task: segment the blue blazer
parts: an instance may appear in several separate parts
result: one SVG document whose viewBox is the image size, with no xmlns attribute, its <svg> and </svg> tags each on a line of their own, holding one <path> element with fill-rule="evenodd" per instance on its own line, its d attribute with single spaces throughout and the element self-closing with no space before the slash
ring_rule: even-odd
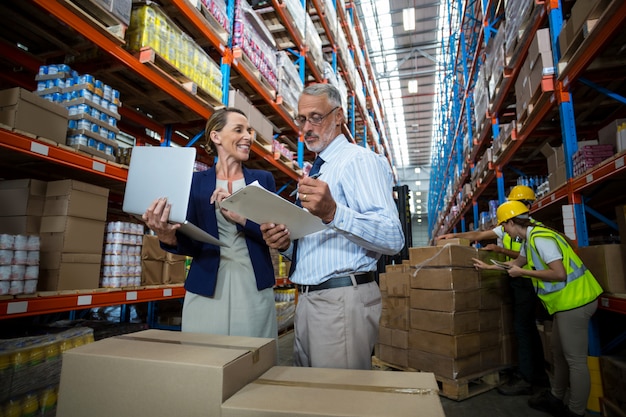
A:
<svg viewBox="0 0 626 417">
<path fill-rule="evenodd" d="M 217 275 L 220 259 L 220 247 L 206 243 L 196 241 L 177 231 L 177 246 L 172 246 L 161 243 L 161 247 L 165 250 L 172 253 L 189 256 L 193 258 L 188 275 L 185 282 L 185 289 L 193 293 L 210 297 L 214 295 L 217 281 Z M 187 217 L 189 221 L 214 236 L 218 236 L 217 218 L 214 204 L 210 204 L 210 198 L 216 187 L 216 172 L 213 167 L 208 170 L 194 173 L 191 188 Z M 238 230 L 244 233 L 256 280 L 258 291 L 275 286 L 275 279 L 274 270 L 268 246 L 263 239 L 259 225 L 247 219 L 245 227 L 237 225 Z M 249 184 L 257 180 L 261 186 L 275 193 L 275 181 L 271 173 L 262 170 L 248 169 L 243 167 L 245 183 Z"/>
</svg>

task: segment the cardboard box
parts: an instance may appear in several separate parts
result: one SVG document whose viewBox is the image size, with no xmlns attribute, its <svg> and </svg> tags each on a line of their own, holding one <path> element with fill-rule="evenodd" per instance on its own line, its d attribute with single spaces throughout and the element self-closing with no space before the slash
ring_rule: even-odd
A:
<svg viewBox="0 0 626 417">
<path fill-rule="evenodd" d="M 108 201 L 109 189 L 82 182 L 73 180 L 62 180 L 60 181 L 53 181 L 48 183 L 46 194 L 46 202 L 44 208 L 44 216 L 72 216 L 105 221 L 107 216 Z"/>
<path fill-rule="evenodd" d="M 162 275 L 164 284 L 175 284 L 184 283 L 186 278 L 186 270 L 184 261 L 173 261 L 175 262 L 168 261 L 164 261 L 163 264 L 163 268 Z"/>
<path fill-rule="evenodd" d="M 380 324 L 381 325 L 394 329 L 409 330 L 409 298 L 395 297 L 387 297 L 383 296 L 382 301 L 383 308 L 382 309 Z"/>
<path fill-rule="evenodd" d="M 105 339 L 66 351 L 63 355 L 63 360 L 57 410 L 57 414 L 68 417 L 136 416 L 169 417 L 176 415 L 187 416 L 220 416 L 222 403 L 276 364 L 277 356 L 275 339 L 226 336 L 155 330 L 147 330 L 128 335 Z"/>
<path fill-rule="evenodd" d="M 409 372 L 384 372 L 373 370 L 357 370 L 276 366 L 272 368 L 256 381 L 249 384 L 222 404 L 222 417 L 275 417 L 280 415 L 293 417 L 334 416 L 386 417 L 415 416 L 418 409 L 420 415 L 432 417 L 445 416 L 438 394 L 437 381 L 432 373 Z"/>
<path fill-rule="evenodd" d="M 141 264 L 141 285 L 156 285 L 163 284 L 163 271 L 165 262 L 160 260 L 142 259 Z"/>
<path fill-rule="evenodd" d="M 480 272 L 473 268 L 451 267 L 445 267 L 443 268 L 421 268 L 417 270 L 415 274 L 411 274 L 410 283 L 411 288 L 449 290 L 460 290 L 475 289 L 479 288 L 481 279 Z"/>
<path fill-rule="evenodd" d="M 408 358 L 409 367 L 423 371 L 432 372 L 439 377 L 455 379 L 477 373 L 481 371 L 481 356 L 479 352 L 463 358 L 453 358 L 448 356 L 440 355 L 416 349 L 409 349 Z"/>
<path fill-rule="evenodd" d="M 480 290 L 468 290 L 464 291 L 448 290 L 435 290 L 411 289 L 410 300 L 410 308 L 439 311 L 454 312 L 472 310 L 478 310 L 480 305 Z"/>
<path fill-rule="evenodd" d="M 141 258 L 147 260 L 154 260 L 165 261 L 167 257 L 167 252 L 160 247 L 160 244 L 157 236 L 149 235 L 144 235 L 143 237 L 141 253 Z"/>
<path fill-rule="evenodd" d="M 480 316 L 478 310 L 461 312 L 447 312 L 426 310 L 414 309 L 410 309 L 410 325 L 411 329 L 421 330 L 452 335 L 476 332 L 480 330 Z"/>
<path fill-rule="evenodd" d="M 409 260 L 411 266 L 432 267 L 446 266 L 449 267 L 465 267 L 469 268 L 473 266 L 472 258 L 479 258 L 483 256 L 476 248 L 453 245 L 445 245 L 447 246 L 409 248 Z"/>
<path fill-rule="evenodd" d="M 411 274 L 408 272 L 389 272 L 380 275 L 380 283 L 381 291 L 386 292 L 388 297 L 409 297 L 410 283 Z"/>
<path fill-rule="evenodd" d="M 0 181 L 0 200 L 3 204 L 0 204 L 0 216 L 41 216 L 43 212 L 47 182 L 34 179 L 19 179 L 17 180 L 8 180 Z"/>
<path fill-rule="evenodd" d="M 545 144 L 541 149 L 542 154 L 547 158 L 548 172 L 550 173 L 549 180 L 550 190 L 554 190 L 564 184 L 567 180 L 566 175 L 565 162 L 564 158 L 563 145 L 553 148 L 549 144 Z"/>
<path fill-rule="evenodd" d="M 99 282 L 101 266 L 101 254 L 84 254 L 62 253 L 56 261 L 52 261 L 52 257 L 48 254 L 42 253 L 42 259 L 46 264 L 56 266 L 54 269 L 47 269 L 42 265 L 40 268 L 40 274 L 38 282 L 38 291 L 45 291 L 74 290 L 83 289 L 94 289 L 99 288 Z"/>
<path fill-rule="evenodd" d="M 245 95 L 238 90 L 229 90 L 229 97 L 228 106 L 236 108 L 242 110 L 245 114 L 247 118 L 250 113 L 250 109 L 252 105 Z"/>
<path fill-rule="evenodd" d="M 48 101 L 25 89 L 17 87 L 0 91 L 0 122 L 13 128 L 52 140 L 58 143 L 65 143 L 68 123 L 68 110 L 61 105 Z"/>
<path fill-rule="evenodd" d="M 408 350 L 403 348 L 399 348 L 391 345 L 379 344 L 378 349 L 377 357 L 381 360 L 389 364 L 404 368 L 408 368 Z"/>
<path fill-rule="evenodd" d="M 612 145 L 614 150 L 618 153 L 623 150 L 620 142 L 618 136 L 618 130 L 619 126 L 626 122 L 626 119 L 617 119 L 612 121 L 598 131 L 598 143 L 604 145 Z"/>
<path fill-rule="evenodd" d="M 452 245 L 465 246 L 470 246 L 472 242 L 468 239 L 462 238 L 453 238 L 451 239 L 445 239 L 437 240 L 436 242 L 436 246 L 444 246 L 448 244 Z"/>
<path fill-rule="evenodd" d="M 22 234 L 28 235 L 31 234 L 40 234 L 41 216 L 7 216 L 5 217 L 0 217 L 0 233 L 11 234 L 15 235 Z"/>
<path fill-rule="evenodd" d="M 0 201 L 3 201 L 0 205 L 0 216 L 42 216 L 44 206 L 45 198 L 41 196 L 33 195 L 28 188 L 23 188 L 19 189 L 0 189 Z"/>
<path fill-rule="evenodd" d="M 46 216 L 42 218 L 40 231 L 41 239 L 41 251 L 59 251 L 69 253 L 102 253 L 104 238 L 105 221 L 103 221 L 66 216 Z"/>
<path fill-rule="evenodd" d="M 578 248 L 577 252 L 583 263 L 592 273 L 598 282 L 606 292 L 613 293 L 626 293 L 626 266 L 624 260 L 626 257 L 626 244 L 611 244 L 607 245 L 597 245 Z"/>
<path fill-rule="evenodd" d="M 480 333 L 471 333 L 459 335 L 449 335 L 438 333 L 419 330 L 411 329 L 409 336 L 409 348 L 454 358 L 466 357 L 480 352 Z"/>
</svg>

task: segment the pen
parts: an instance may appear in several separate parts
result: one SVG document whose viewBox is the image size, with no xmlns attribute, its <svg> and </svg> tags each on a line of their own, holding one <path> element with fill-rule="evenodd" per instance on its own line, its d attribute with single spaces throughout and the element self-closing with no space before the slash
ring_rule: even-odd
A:
<svg viewBox="0 0 626 417">
<path fill-rule="evenodd" d="M 321 172 L 315 174 L 310 176 L 309 178 L 316 179 L 321 176 Z M 291 192 L 289 196 L 291 197 L 295 196 L 298 191 L 298 188 L 297 188 Z"/>
</svg>

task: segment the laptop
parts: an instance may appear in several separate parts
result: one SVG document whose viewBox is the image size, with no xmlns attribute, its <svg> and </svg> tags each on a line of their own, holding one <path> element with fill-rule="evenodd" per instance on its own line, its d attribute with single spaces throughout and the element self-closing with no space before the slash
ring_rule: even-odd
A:
<svg viewBox="0 0 626 417">
<path fill-rule="evenodd" d="M 122 209 L 128 213 L 140 218 L 156 198 L 166 197 L 171 206 L 169 221 L 182 224 L 179 231 L 195 240 L 221 246 L 226 246 L 215 237 L 190 222 L 186 219 L 196 153 L 196 147 L 172 147 L 136 146 L 132 150 Z"/>
</svg>

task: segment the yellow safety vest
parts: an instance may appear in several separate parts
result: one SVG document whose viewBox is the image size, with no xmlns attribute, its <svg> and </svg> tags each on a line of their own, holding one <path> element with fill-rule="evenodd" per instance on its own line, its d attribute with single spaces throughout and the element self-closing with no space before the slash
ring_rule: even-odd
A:
<svg viewBox="0 0 626 417">
<path fill-rule="evenodd" d="M 504 249 L 520 252 L 522 246 L 522 242 L 516 242 L 509 234 L 505 232 L 502 239 L 502 244 Z M 510 260 L 511 258 L 507 256 L 507 260 Z"/>
<path fill-rule="evenodd" d="M 556 241 L 563 256 L 562 260 L 567 276 L 565 281 L 543 281 L 532 277 L 537 294 L 542 301 L 549 314 L 573 309 L 589 303 L 596 299 L 604 291 L 594 277 L 564 238 L 557 233 L 544 227 L 534 226 L 530 233 L 526 248 L 528 265 L 535 270 L 548 270 L 548 266 L 540 257 L 535 244 L 535 239 L 539 237 L 550 238 Z"/>
</svg>

